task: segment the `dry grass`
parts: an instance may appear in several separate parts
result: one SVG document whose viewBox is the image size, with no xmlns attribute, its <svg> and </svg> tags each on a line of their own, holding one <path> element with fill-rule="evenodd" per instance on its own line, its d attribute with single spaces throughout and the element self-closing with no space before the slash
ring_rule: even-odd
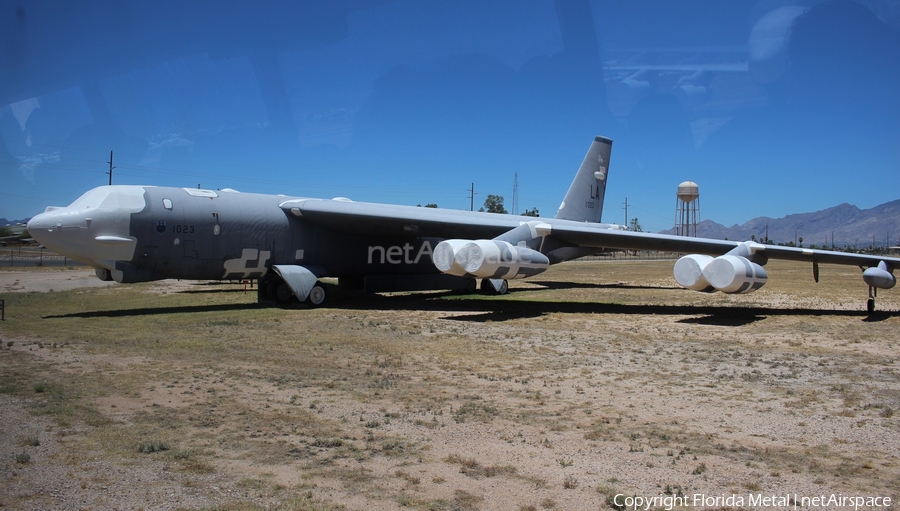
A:
<svg viewBox="0 0 900 511">
<path fill-rule="evenodd" d="M 8 320 L 0 333 L 0 392 L 28 404 L 30 411 L 52 420 L 50 435 L 63 435 L 71 447 L 56 461 L 74 468 L 98 456 L 123 473 L 139 463 L 175 476 L 164 484 L 190 489 L 214 484 L 230 490 L 214 495 L 198 492 L 195 506 L 234 509 L 420 508 L 434 509 L 602 507 L 612 478 L 616 489 L 631 495 L 656 495 L 668 487 L 690 492 L 855 493 L 896 494 L 900 389 L 897 349 L 898 313 L 864 316 L 865 287 L 856 269 L 822 267 L 821 284 L 813 284 L 809 267 L 791 263 L 769 263 L 770 284 L 757 293 L 744 296 L 705 295 L 675 288 L 669 276 L 671 262 L 578 262 L 558 266 L 529 282 L 515 282 L 510 296 L 494 297 L 429 294 L 345 298 L 331 308 L 311 310 L 258 308 L 240 286 L 215 283 L 148 284 L 47 293 L 5 293 Z M 880 310 L 900 309 L 894 292 L 879 296 Z M 168 446 L 165 450 L 141 452 L 142 443 Z M 17 488 L 0 488 L 0 494 L 17 495 Z M 16 503 L 28 508 L 29 497 L 20 495 Z M 119 485 L 114 472 L 104 485 Z"/>
</svg>

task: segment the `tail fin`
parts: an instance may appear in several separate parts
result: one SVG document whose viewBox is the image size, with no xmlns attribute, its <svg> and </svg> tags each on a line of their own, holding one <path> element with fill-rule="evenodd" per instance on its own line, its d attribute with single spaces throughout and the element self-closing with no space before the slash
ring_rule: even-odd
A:
<svg viewBox="0 0 900 511">
<path fill-rule="evenodd" d="M 554 218 L 596 223 L 600 222 L 604 200 L 612 141 L 608 138 L 597 136 L 591 145 L 557 213 Z"/>
</svg>

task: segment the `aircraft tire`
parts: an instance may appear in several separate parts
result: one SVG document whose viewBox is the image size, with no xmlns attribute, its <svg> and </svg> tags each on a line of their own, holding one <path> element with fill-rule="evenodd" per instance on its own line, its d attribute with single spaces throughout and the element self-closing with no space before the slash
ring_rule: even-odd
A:
<svg viewBox="0 0 900 511">
<path fill-rule="evenodd" d="M 316 307 L 321 306 L 325 302 L 326 298 L 326 291 L 321 285 L 317 285 L 312 288 L 306 301 L 311 306 Z"/>
<path fill-rule="evenodd" d="M 267 280 L 264 285 L 265 285 L 265 294 L 268 299 L 274 301 L 278 299 L 278 290 L 280 282 L 277 280 Z"/>
<path fill-rule="evenodd" d="M 503 295 L 508 293 L 508 281 L 505 279 L 503 280 L 499 290 L 495 290 L 489 279 L 482 279 L 481 283 L 480 288 L 483 293 L 494 295 Z"/>
<path fill-rule="evenodd" d="M 867 311 L 870 315 L 871 314 L 875 312 L 875 300 L 871 298 L 870 297 L 867 301 Z"/>
<path fill-rule="evenodd" d="M 281 302 L 288 302 L 294 296 L 293 291 L 287 283 L 281 282 L 277 287 L 277 299 Z"/>
</svg>

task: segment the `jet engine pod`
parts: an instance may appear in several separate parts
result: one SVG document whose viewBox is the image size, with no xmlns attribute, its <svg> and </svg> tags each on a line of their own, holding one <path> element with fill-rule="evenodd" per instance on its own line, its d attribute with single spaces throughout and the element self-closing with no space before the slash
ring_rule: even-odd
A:
<svg viewBox="0 0 900 511">
<path fill-rule="evenodd" d="M 691 254 L 681 257 L 675 264 L 673 270 L 674 276 L 679 285 L 692 290 L 706 292 L 715 290 L 703 276 L 703 269 L 714 259 L 711 256 L 699 254 Z"/>
<path fill-rule="evenodd" d="M 715 258 L 703 269 L 702 276 L 707 282 L 718 290 L 726 293 L 735 294 L 752 292 L 763 286 L 767 280 L 767 274 L 763 267 L 740 256 L 724 255 Z"/>
<path fill-rule="evenodd" d="M 870 267 L 863 272 L 863 278 L 866 283 L 871 286 L 882 289 L 892 289 L 896 284 L 896 277 L 889 271 L 888 267 L 884 262 L 880 262 L 877 267 Z"/>
<path fill-rule="evenodd" d="M 467 273 L 461 264 L 456 261 L 456 257 L 457 251 L 472 240 L 452 239 L 440 242 L 434 249 L 432 253 L 432 260 L 436 268 L 443 273 L 456 276 L 465 276 Z"/>
<path fill-rule="evenodd" d="M 432 255 L 432 259 L 436 267 L 444 273 L 461 276 L 471 276 L 492 279 L 511 279 L 528 277 L 545 271 L 549 266 L 549 260 L 544 254 L 528 248 L 515 246 L 507 242 L 488 240 L 446 240 L 436 246 Z M 448 256 L 453 253 L 452 261 Z"/>
</svg>

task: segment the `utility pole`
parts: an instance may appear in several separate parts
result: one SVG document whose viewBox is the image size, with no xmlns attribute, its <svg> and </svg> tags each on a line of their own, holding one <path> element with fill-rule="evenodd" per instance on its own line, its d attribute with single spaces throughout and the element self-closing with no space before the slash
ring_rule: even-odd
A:
<svg viewBox="0 0 900 511">
<path fill-rule="evenodd" d="M 107 162 L 109 165 L 109 170 L 107 173 L 109 176 L 109 185 L 112 185 L 112 179 L 114 166 L 113 165 L 113 151 L 111 150 L 110 154 L 110 158 L 109 162 Z"/>
<path fill-rule="evenodd" d="M 512 198 L 512 203 L 511 214 L 517 214 L 518 208 L 518 182 L 517 178 L 518 174 L 514 173 L 513 193 Z"/>
<path fill-rule="evenodd" d="M 474 190 L 474 183 L 472 183 L 469 197 L 470 199 L 470 211 L 474 211 L 474 197 L 475 193 Z"/>
<path fill-rule="evenodd" d="M 626 196 L 624 203 L 625 221 L 624 225 L 628 228 L 629 223 L 628 216 L 628 205 L 627 198 Z"/>
</svg>

